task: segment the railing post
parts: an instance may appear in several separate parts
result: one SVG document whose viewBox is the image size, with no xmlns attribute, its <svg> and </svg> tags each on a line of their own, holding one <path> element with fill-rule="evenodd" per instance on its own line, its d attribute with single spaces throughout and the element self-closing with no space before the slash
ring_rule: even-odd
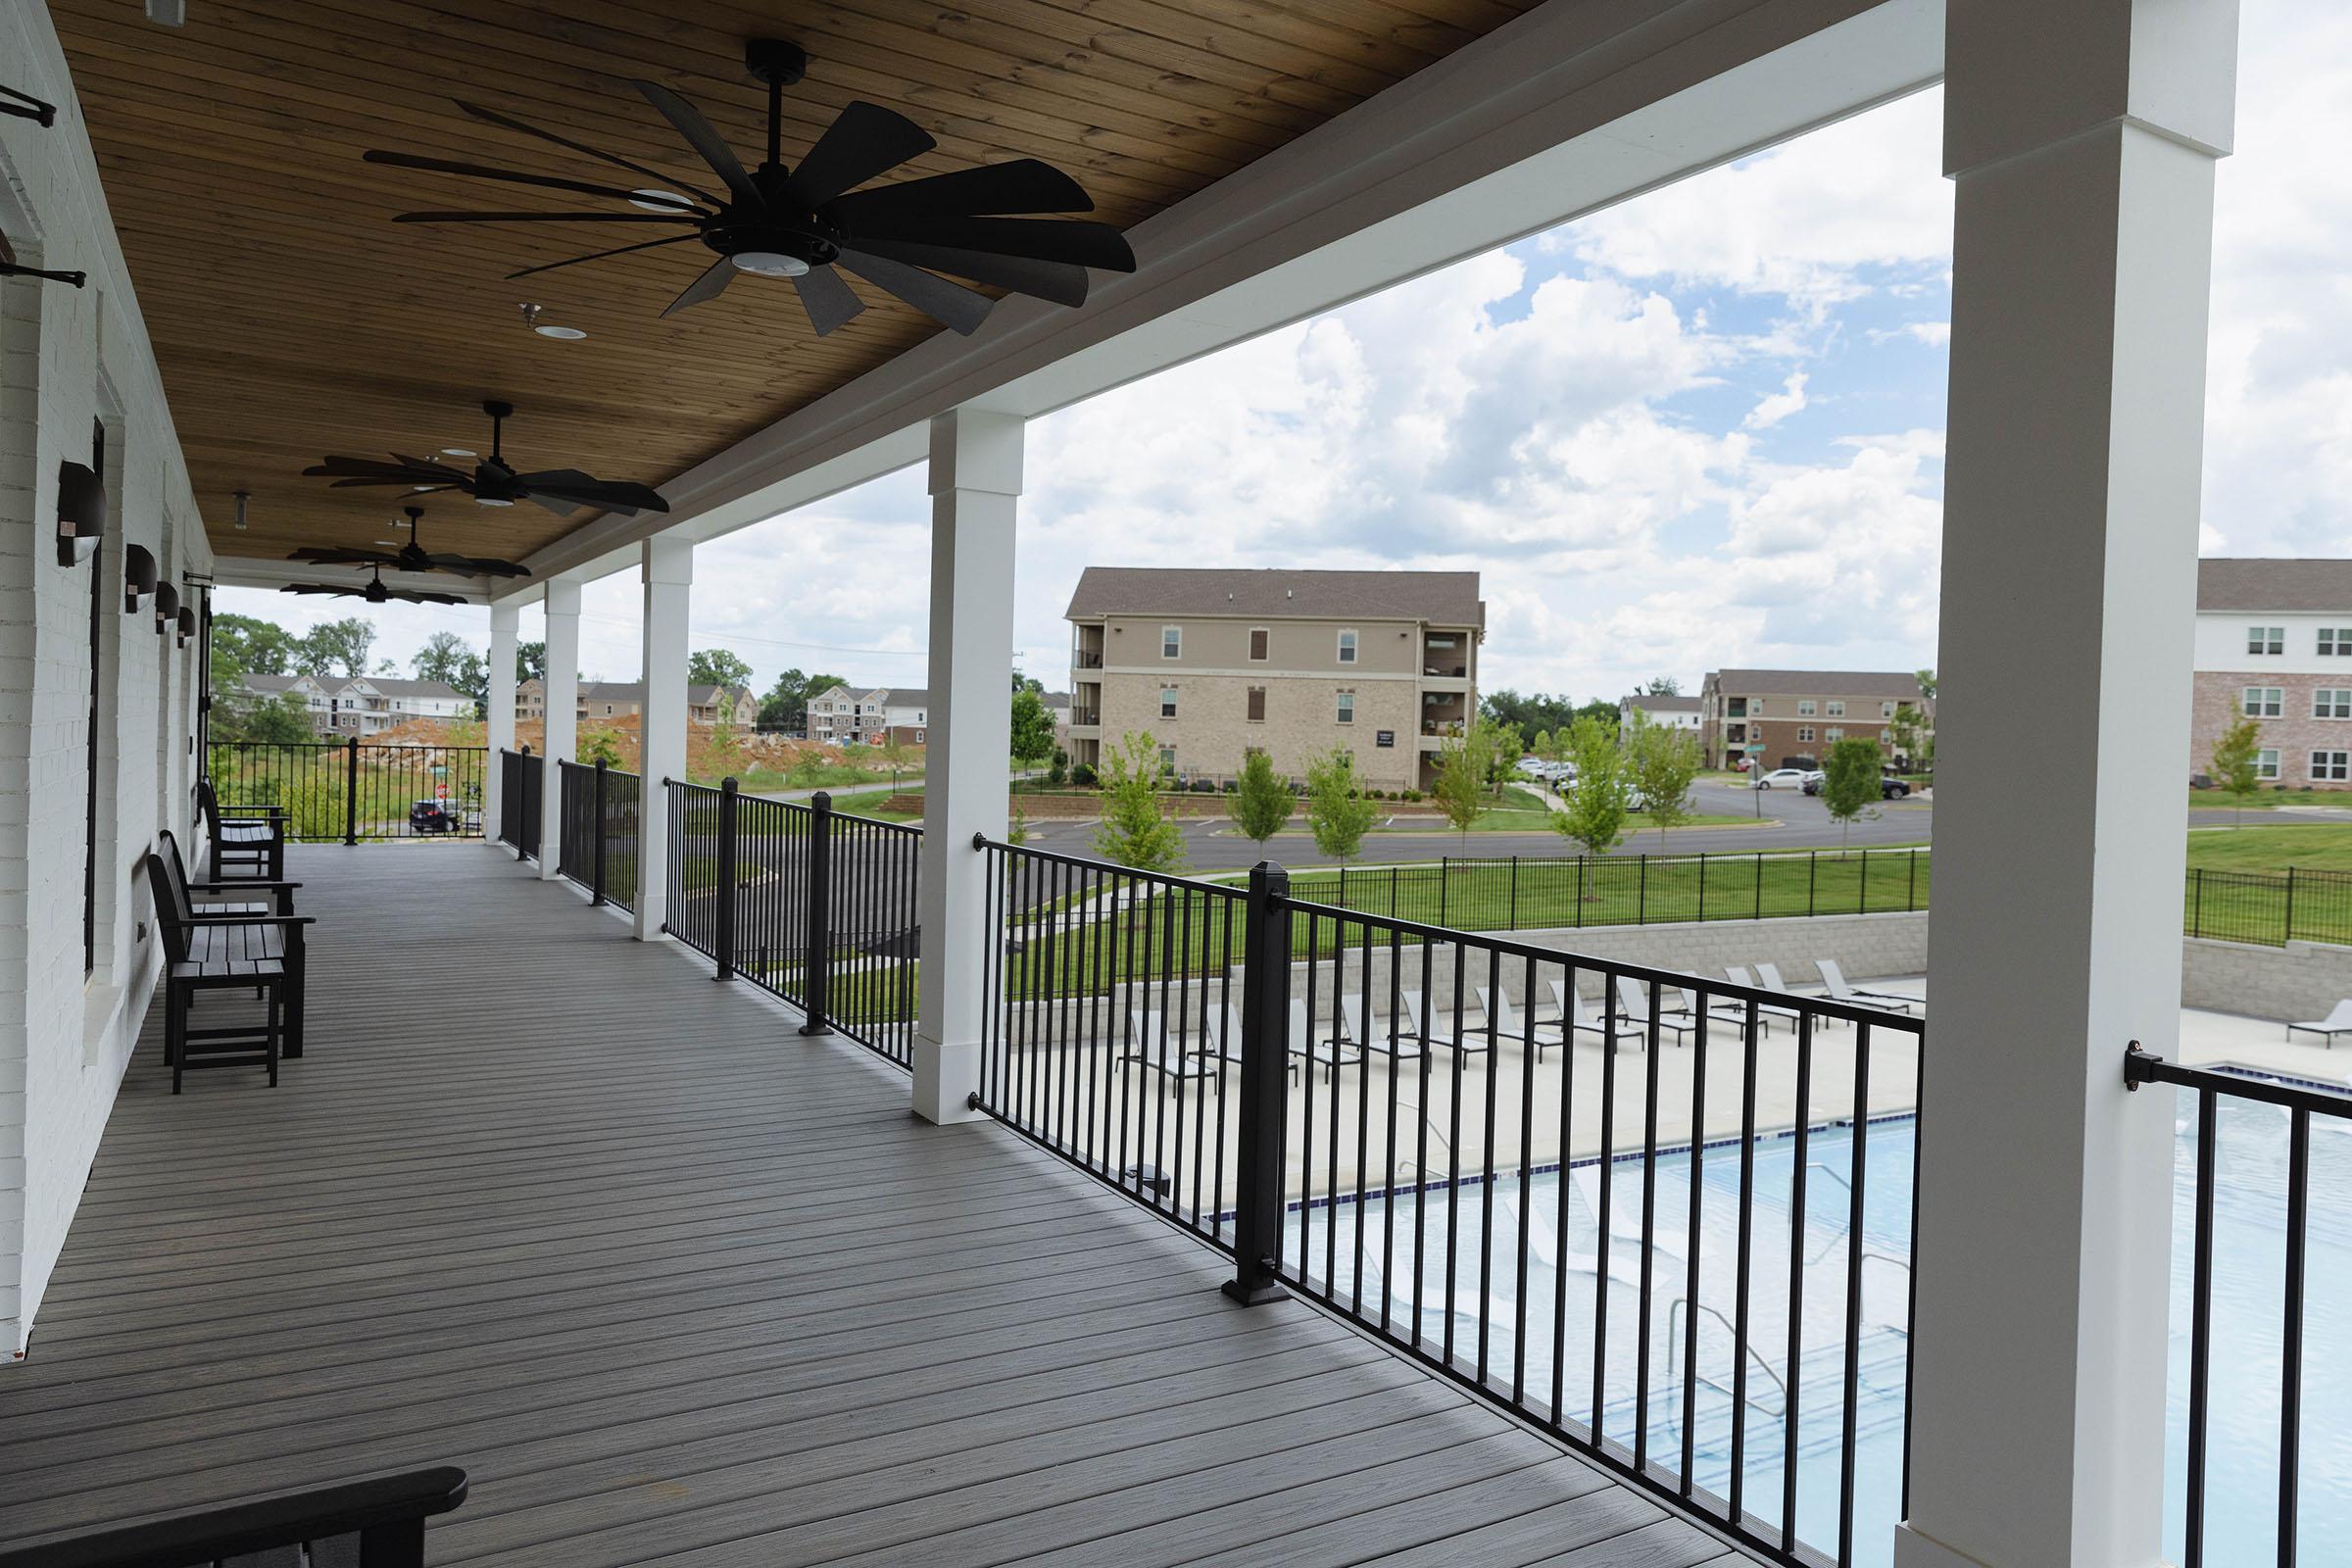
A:
<svg viewBox="0 0 2352 1568">
<path fill-rule="evenodd" d="M 1437 922 L 1441 926 L 1447 924 L 1447 916 L 1451 857 L 1441 857 L 1440 904 Z"/>
<path fill-rule="evenodd" d="M 591 831 L 593 835 L 592 859 L 592 906 L 606 905 L 606 880 L 607 862 L 605 823 L 608 760 L 600 756 L 595 763 L 592 795 Z"/>
<path fill-rule="evenodd" d="M 2286 869 L 2282 945 L 2293 940 L 2292 931 L 2295 886 L 2295 868 L 2290 864 Z"/>
<path fill-rule="evenodd" d="M 1250 872 L 1246 911 L 1246 943 L 1239 1093 L 1234 1278 L 1220 1287 L 1225 1295 L 1249 1306 L 1287 1298 L 1289 1293 L 1278 1283 L 1277 1259 L 1284 1209 L 1284 1141 L 1288 1075 L 1287 1043 L 1291 945 L 1287 872 L 1272 861 L 1259 861 Z"/>
<path fill-rule="evenodd" d="M 831 891 L 830 843 L 833 812 L 829 792 L 819 790 L 810 798 L 809 812 L 806 899 L 807 917 L 803 984 L 804 1023 L 799 1032 L 807 1037 L 829 1034 L 829 967 L 832 943 L 830 898 Z"/>
<path fill-rule="evenodd" d="M 347 771 L 346 786 L 346 831 L 343 842 L 347 846 L 356 846 L 358 839 L 357 811 L 358 808 L 358 760 L 359 738 L 355 735 L 347 738 L 346 749 Z"/>
<path fill-rule="evenodd" d="M 717 858 L 717 900 L 714 924 L 715 979 L 725 982 L 735 977 L 734 947 L 737 881 L 737 824 L 739 808 L 739 784 L 731 775 L 723 780 L 720 789 Z"/>
</svg>

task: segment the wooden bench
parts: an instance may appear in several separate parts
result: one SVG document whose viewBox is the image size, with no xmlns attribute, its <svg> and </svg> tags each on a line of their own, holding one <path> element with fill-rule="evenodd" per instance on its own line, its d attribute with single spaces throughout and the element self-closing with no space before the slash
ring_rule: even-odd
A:
<svg viewBox="0 0 2352 1568">
<path fill-rule="evenodd" d="M 211 867 L 216 880 L 235 875 L 277 881 L 283 878 L 284 849 L 288 817 L 284 808 L 271 806 L 233 806 L 225 812 L 209 778 L 196 784 L 198 805 L 206 823 L 211 846 Z"/>
<path fill-rule="evenodd" d="M 162 853 L 147 854 L 146 870 L 165 946 L 166 1059 L 172 1069 L 172 1094 L 180 1094 L 185 1071 L 194 1068 L 245 1065 L 266 1065 L 270 1086 L 276 1086 L 280 1056 L 300 1056 L 305 958 L 303 931 L 313 920 L 281 913 L 202 913 L 191 905 L 188 889 Z M 198 1030 L 189 1024 L 189 1010 L 201 991 L 254 989 L 265 1004 L 262 1023 Z"/>
</svg>

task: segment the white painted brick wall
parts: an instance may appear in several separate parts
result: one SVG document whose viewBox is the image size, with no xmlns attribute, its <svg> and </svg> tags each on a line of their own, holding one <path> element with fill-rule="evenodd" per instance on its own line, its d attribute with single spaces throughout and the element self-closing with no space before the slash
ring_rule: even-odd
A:
<svg viewBox="0 0 2352 1568">
<path fill-rule="evenodd" d="M 212 564 L 150 347 L 97 181 L 96 166 L 45 9 L 0 6 L 0 53 L 13 86 L 60 106 L 55 127 L 0 118 L 0 222 L 24 261 L 90 273 L 85 289 L 17 280 L 0 284 L 0 1342 L 21 1355 L 79 1196 L 131 1047 L 150 1002 L 158 957 L 140 864 L 159 825 L 187 830 L 187 671 L 173 666 L 196 656 L 156 633 L 151 610 L 103 621 L 98 962 L 86 981 L 81 962 L 91 569 L 60 567 L 52 544 L 59 463 L 89 460 L 93 418 L 109 418 L 111 518 L 102 566 L 117 607 L 126 544 L 145 545 L 170 582 Z"/>
</svg>

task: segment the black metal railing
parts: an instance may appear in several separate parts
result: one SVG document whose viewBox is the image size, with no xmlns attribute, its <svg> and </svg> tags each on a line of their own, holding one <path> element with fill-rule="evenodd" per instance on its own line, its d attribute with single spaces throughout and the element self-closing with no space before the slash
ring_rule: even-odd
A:
<svg viewBox="0 0 2352 1568">
<path fill-rule="evenodd" d="M 601 837 L 603 859 L 602 898 L 633 912 L 636 907 L 641 838 L 642 778 L 638 774 L 611 768 L 604 769 L 599 830 Z"/>
<path fill-rule="evenodd" d="M 518 752 L 501 752 L 501 840 L 513 846 L 521 858 L 537 859 L 541 849 L 541 820 L 544 810 L 544 759 L 531 753 L 527 746 Z"/>
<path fill-rule="evenodd" d="M 1237 1257 L 1230 1293 L 1247 1301 L 1298 1290 L 1780 1563 L 1852 1562 L 1857 1543 L 1887 1540 L 1898 1520 L 1907 1444 L 1914 1121 L 1873 1121 L 1873 1095 L 1910 1108 L 1925 1024 L 1898 1000 L 1881 1008 L 1730 985 L 1304 900 L 1279 870 L 1261 867 L 1246 890 L 982 842 L 992 932 L 979 1107 Z"/>
<path fill-rule="evenodd" d="M 719 979 L 747 978 L 799 1006 L 807 1016 L 804 1033 L 840 1032 L 903 1067 L 910 1065 L 917 1005 L 920 828 L 836 812 L 822 791 L 807 805 L 743 795 L 731 778 L 715 789 L 669 779 L 668 929 L 675 938 L 713 959 Z"/>
<path fill-rule="evenodd" d="M 2181 1568 L 2272 1558 L 2285 1568 L 2299 1561 L 2307 1312 L 2315 1294 L 2324 1311 L 2337 1304 L 2310 1282 L 2315 1125 L 2333 1134 L 2352 1132 L 2352 1100 L 2340 1092 L 2224 1070 L 2185 1067 L 2141 1051 L 2134 1041 L 2124 1060 L 2127 1087 L 2169 1083 L 2194 1103 L 2179 1130 L 2193 1142 L 2180 1154 L 2186 1178 L 2188 1247 L 2176 1247 L 2176 1312 L 2180 1305 L 2179 1258 L 2186 1251 L 2187 1361 L 2172 1368 L 2176 1402 L 2185 1396 L 2185 1442 L 2180 1471 L 2167 1477 L 2184 1499 Z M 2322 1199 L 2326 1245 L 2340 1249 L 2331 1201 Z M 2221 1398 L 2234 1414 L 2215 1417 L 2217 1338 L 2223 1354 Z M 2218 1500 L 2230 1508 L 2237 1524 L 2217 1530 L 2210 1517 Z M 2268 1532 L 2261 1531 L 2259 1498 L 2267 1489 L 2276 1501 Z M 2340 1194 L 2345 1168 L 2332 1154 L 2328 1159 L 2330 1190 Z M 2319 1555 L 2332 1561 L 2339 1543 L 2331 1536 Z M 2255 1274 L 2277 1279 L 2277 1291 L 2250 1282 Z M 2228 1279 L 2228 1296 L 2217 1287 L 2217 1271 Z M 2257 1381 L 2275 1371 L 2276 1383 L 2265 1387 Z M 2209 1539 L 2223 1554 L 2209 1558 Z"/>
<path fill-rule="evenodd" d="M 371 1568 L 422 1568 L 426 1519 L 455 1510 L 466 1499 L 467 1476 L 461 1468 L 442 1466 L 366 1479 L 0 1551 L 0 1568 L 197 1568 L 233 1562 L 349 1562 Z"/>
<path fill-rule="evenodd" d="M 288 818 L 288 837 L 298 841 L 355 844 L 365 840 L 481 836 L 487 752 L 484 746 L 369 743 L 355 737 L 340 741 L 309 743 L 215 742 L 206 749 L 206 773 L 223 802 L 283 808 Z"/>
<path fill-rule="evenodd" d="M 639 777 L 599 761 L 593 765 L 561 760 L 561 821 L 558 872 L 590 891 L 593 905 L 614 904 L 633 909 L 637 873 Z"/>
<path fill-rule="evenodd" d="M 2291 866 L 2278 873 L 2190 869 L 2186 897 L 2186 930 L 2194 937 L 2279 947 L 2292 940 L 2340 945 L 2352 944 L 2352 872 L 2315 870 Z"/>
</svg>

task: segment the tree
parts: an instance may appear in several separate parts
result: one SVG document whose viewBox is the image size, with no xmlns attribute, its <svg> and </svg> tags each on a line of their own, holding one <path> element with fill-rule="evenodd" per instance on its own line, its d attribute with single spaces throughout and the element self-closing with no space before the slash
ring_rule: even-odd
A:
<svg viewBox="0 0 2352 1568">
<path fill-rule="evenodd" d="M 708 727 L 708 738 L 705 748 L 706 767 L 719 779 L 739 775 L 744 758 L 742 742 L 736 729 L 730 725 L 720 724 Z"/>
<path fill-rule="evenodd" d="M 1550 730 L 1538 729 L 1530 740 L 1528 750 L 1539 759 L 1551 760 L 1554 743 Z"/>
<path fill-rule="evenodd" d="M 1016 695 L 1025 691 L 1043 696 L 1045 689 L 1043 681 L 1027 676 L 1015 667 L 1010 673 L 1010 685 L 1012 693 Z"/>
<path fill-rule="evenodd" d="M 1517 762 L 1526 751 L 1524 729 L 1514 721 L 1494 721 L 1475 715 L 1462 738 L 1475 750 L 1483 751 L 1482 763 L 1485 782 L 1497 797 L 1511 778 Z"/>
<path fill-rule="evenodd" d="M 589 733 L 578 744 L 576 760 L 591 767 L 601 760 L 609 767 L 622 766 L 623 756 L 616 737 L 611 730 L 600 728 Z"/>
<path fill-rule="evenodd" d="M 515 658 L 515 674 L 517 683 L 545 680 L 547 644 L 543 641 L 517 642 Z"/>
<path fill-rule="evenodd" d="M 318 677 L 339 673 L 353 679 L 365 673 L 375 634 L 373 623 L 365 617 L 355 616 L 319 623 L 293 641 L 288 653 L 295 670 Z"/>
<path fill-rule="evenodd" d="M 1841 843 L 1850 836 L 1850 824 L 1882 797 L 1881 775 L 1883 760 L 1875 742 L 1857 737 L 1836 741 L 1825 760 L 1821 797 L 1831 818 L 1842 825 Z"/>
<path fill-rule="evenodd" d="M 1379 818 L 1379 808 L 1357 789 L 1351 757 L 1345 749 L 1337 749 L 1309 763 L 1306 776 L 1306 813 L 1318 851 L 1332 859 L 1346 860 L 1358 853 L 1363 838 Z"/>
<path fill-rule="evenodd" d="M 1022 687 L 1015 690 L 1010 699 L 1010 751 L 1012 760 L 1025 767 L 1035 766 L 1051 759 L 1054 746 L 1054 719 L 1037 690 Z"/>
<path fill-rule="evenodd" d="M 1227 798 L 1227 812 L 1248 838 L 1262 846 L 1288 822 L 1295 811 L 1298 798 L 1287 781 L 1275 773 L 1268 756 L 1260 749 L 1246 753 L 1235 793 Z"/>
<path fill-rule="evenodd" d="M 1466 836 L 1486 808 L 1489 777 L 1494 750 L 1489 723 L 1481 718 L 1468 725 L 1462 735 L 1443 741 L 1430 793 L 1450 824 L 1462 835 L 1466 849 Z"/>
<path fill-rule="evenodd" d="M 289 672 L 296 638 L 276 623 L 233 612 L 215 612 L 212 621 L 212 656 L 216 674 L 225 661 L 239 673 L 281 675 Z"/>
<path fill-rule="evenodd" d="M 1562 791 L 1562 808 L 1550 817 L 1550 825 L 1564 837 L 1581 844 L 1589 855 L 1605 855 L 1623 841 L 1631 806 L 1631 793 L 1626 759 L 1618 737 L 1613 709 L 1607 720 L 1592 713 L 1576 720 L 1570 730 L 1566 750 L 1577 771 Z"/>
<path fill-rule="evenodd" d="M 766 730 L 806 730 L 808 705 L 811 698 L 835 687 L 848 684 L 842 677 L 824 673 L 806 675 L 796 667 L 783 672 L 762 700 L 757 721 L 760 728 Z"/>
<path fill-rule="evenodd" d="M 1099 782 L 1104 809 L 1092 839 L 1095 852 L 1116 864 L 1143 871 L 1167 872 L 1183 868 L 1187 857 L 1181 830 L 1164 806 L 1159 789 L 1165 773 L 1156 741 L 1150 732 L 1130 732 L 1105 753 Z"/>
<path fill-rule="evenodd" d="M 879 751 L 879 761 L 891 771 L 894 792 L 899 787 L 904 771 L 913 763 L 912 755 L 899 737 L 897 730 L 892 729 L 884 731 L 884 739 Z"/>
<path fill-rule="evenodd" d="M 1486 694 L 1480 705 L 1481 713 L 1494 720 L 1518 724 L 1523 731 L 1563 729 L 1573 721 L 1575 709 L 1566 695 L 1530 694 L 1523 696 L 1510 688 Z"/>
<path fill-rule="evenodd" d="M 750 688 L 755 673 L 749 663 L 728 649 L 697 650 L 690 654 L 687 678 L 690 685 L 713 685 L 729 689 Z"/>
<path fill-rule="evenodd" d="M 1916 768 L 1925 761 L 1928 746 L 1924 715 L 1918 707 L 1908 702 L 1898 702 L 1896 710 L 1887 726 L 1895 753 Z"/>
<path fill-rule="evenodd" d="M 1618 704 L 1598 697 L 1576 708 L 1573 715 L 1575 719 L 1594 718 L 1604 722 L 1615 728 L 1621 722 Z"/>
<path fill-rule="evenodd" d="M 478 711 L 486 712 L 487 691 L 487 660 L 455 634 L 444 631 L 432 634 L 412 660 L 412 669 L 416 679 L 440 681 L 474 701 Z"/>
<path fill-rule="evenodd" d="M 224 711 L 216 706 L 212 739 L 288 745 L 311 743 L 318 738 L 306 708 L 289 695 L 282 694 L 270 698 L 246 702 L 241 708 L 226 710 L 232 723 L 220 723 Z"/>
<path fill-rule="evenodd" d="M 1650 721 L 1637 709 L 1627 747 L 1631 791 L 1635 804 L 1659 829 L 1662 852 L 1669 828 L 1687 821 L 1691 813 L 1690 792 L 1701 762 L 1697 737 Z"/>
<path fill-rule="evenodd" d="M 1640 690 L 1639 695 L 1657 696 L 1677 696 L 1681 695 L 1679 678 L 1671 675 L 1652 677 Z"/>
<path fill-rule="evenodd" d="M 1936 672 L 1932 668 L 1921 668 L 1915 672 L 1922 696 L 1925 700 L 1933 701 L 1937 695 L 1937 681 Z"/>
<path fill-rule="evenodd" d="M 2233 720 L 2217 740 L 2212 751 L 2209 768 L 2216 781 L 2234 798 L 2238 825 L 2242 827 L 2242 812 L 2245 800 L 2257 790 L 2260 780 L 2260 754 L 2261 729 L 2258 721 L 2244 714 L 2233 698 L 2230 706 Z"/>
</svg>

